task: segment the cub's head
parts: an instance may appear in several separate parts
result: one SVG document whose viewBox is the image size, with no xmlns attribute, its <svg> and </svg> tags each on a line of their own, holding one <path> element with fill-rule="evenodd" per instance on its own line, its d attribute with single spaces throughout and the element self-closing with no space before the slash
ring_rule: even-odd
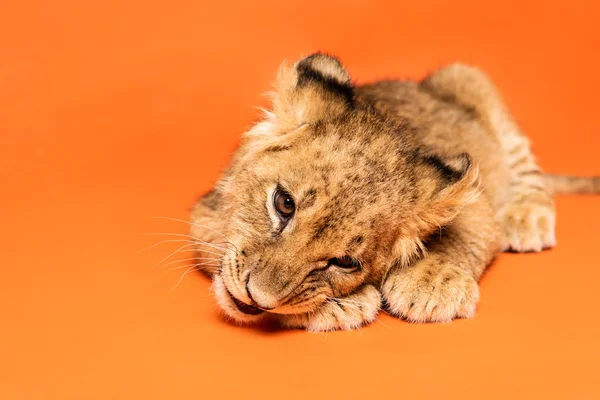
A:
<svg viewBox="0 0 600 400">
<path fill-rule="evenodd" d="M 226 235 L 232 244 L 232 251 L 226 251 L 215 277 L 214 288 L 219 303 L 227 315 L 241 322 L 253 321 L 269 313 L 294 314 L 312 312 L 330 298 L 344 297 L 367 283 L 378 284 L 392 265 L 407 263 L 424 249 L 422 241 L 452 219 L 473 195 L 477 172 L 466 155 L 441 158 L 418 146 L 414 140 L 416 132 L 407 123 L 391 120 L 361 100 L 347 72 L 336 58 L 317 54 L 281 69 L 271 108 L 263 120 L 248 132 L 229 169 L 216 188 Z"/>
</svg>

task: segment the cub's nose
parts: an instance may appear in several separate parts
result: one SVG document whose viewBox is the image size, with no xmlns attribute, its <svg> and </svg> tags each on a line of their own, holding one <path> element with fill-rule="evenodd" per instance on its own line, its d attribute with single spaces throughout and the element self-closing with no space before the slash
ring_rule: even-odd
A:
<svg viewBox="0 0 600 400">
<path fill-rule="evenodd" d="M 256 307 L 266 311 L 271 310 L 277 307 L 279 302 L 278 298 L 269 294 L 257 287 L 253 280 L 249 277 L 246 283 L 246 289 L 248 297 L 252 300 Z"/>
</svg>

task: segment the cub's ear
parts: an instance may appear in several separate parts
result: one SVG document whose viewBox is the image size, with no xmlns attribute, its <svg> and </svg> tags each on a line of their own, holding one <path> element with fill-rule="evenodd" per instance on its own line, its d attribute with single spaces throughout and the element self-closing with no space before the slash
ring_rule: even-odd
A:
<svg viewBox="0 0 600 400">
<path fill-rule="evenodd" d="M 285 132 L 295 129 L 304 124 L 335 117 L 354 106 L 354 88 L 349 75 L 338 59 L 321 53 L 316 53 L 297 62 L 291 66 L 284 65 L 280 68 L 276 86 L 276 90 L 273 94 L 273 106 L 271 118 L 277 126 L 279 132 Z"/>
<path fill-rule="evenodd" d="M 470 156 L 466 152 L 453 157 L 442 157 L 431 154 L 425 154 L 420 157 L 421 167 L 417 170 L 421 175 L 419 190 L 422 198 L 419 218 L 422 224 L 421 229 L 423 233 L 428 234 L 451 222 L 466 204 L 476 200 L 480 193 L 478 187 L 478 167 L 474 165 Z"/>
<path fill-rule="evenodd" d="M 474 166 L 470 157 L 465 153 L 452 157 L 441 157 L 426 151 L 418 151 L 414 154 L 415 168 L 412 173 L 416 176 L 417 197 L 411 207 L 412 214 L 407 214 L 405 219 L 402 223 L 402 233 L 393 246 L 393 250 L 399 264 L 407 266 L 420 254 L 426 252 L 423 242 L 442 227 L 449 224 L 466 205 L 476 200 L 479 194 L 478 185 L 478 167 Z"/>
</svg>

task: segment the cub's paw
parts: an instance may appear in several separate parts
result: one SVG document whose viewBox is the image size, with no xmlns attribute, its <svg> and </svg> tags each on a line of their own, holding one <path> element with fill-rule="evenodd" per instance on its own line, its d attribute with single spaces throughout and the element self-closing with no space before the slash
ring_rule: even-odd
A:
<svg viewBox="0 0 600 400">
<path fill-rule="evenodd" d="M 350 330 L 359 328 L 375 320 L 381 307 L 381 296 L 378 290 L 372 285 L 365 285 L 349 296 L 342 298 L 330 298 L 321 306 L 313 312 L 302 314 L 278 315 L 280 321 L 283 326 L 289 328 L 300 328 L 315 332 L 338 330 Z"/>
<path fill-rule="evenodd" d="M 555 231 L 555 211 L 550 199 L 550 204 L 544 204 L 526 203 L 509 205 L 499 213 L 499 218 L 503 232 L 501 240 L 501 250 L 506 251 L 510 250 L 520 252 L 537 252 L 556 246 Z"/>
<path fill-rule="evenodd" d="M 439 264 L 435 261 L 426 258 L 412 266 L 394 271 L 389 275 L 382 288 L 382 292 L 387 304 L 387 309 L 391 314 L 412 322 L 449 322 L 455 318 L 469 318 L 474 316 L 479 298 L 479 289 L 476 280 L 467 272 L 455 266 L 447 264 Z"/>
</svg>

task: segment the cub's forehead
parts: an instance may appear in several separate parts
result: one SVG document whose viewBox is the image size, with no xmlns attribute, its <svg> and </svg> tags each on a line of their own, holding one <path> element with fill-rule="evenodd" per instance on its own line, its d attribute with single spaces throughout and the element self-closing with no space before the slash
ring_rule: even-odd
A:
<svg viewBox="0 0 600 400">
<path fill-rule="evenodd" d="M 294 131 L 270 138 L 255 138 L 256 143 L 248 143 L 249 151 L 238 171 L 248 177 L 247 182 L 261 182 L 261 188 L 271 188 L 278 183 L 298 198 L 308 191 L 315 192 L 322 198 L 337 196 L 356 199 L 359 195 L 380 190 L 385 186 L 398 181 L 407 171 L 406 156 L 399 154 L 402 150 L 397 137 L 384 130 L 388 127 L 380 127 L 377 122 L 351 115 L 337 120 L 306 124 Z M 372 198 L 375 194 L 371 193 L 368 197 Z"/>
<path fill-rule="evenodd" d="M 305 192 L 312 193 L 317 192 L 322 196 L 328 197 L 342 195 L 346 197 L 353 197 L 357 194 L 372 190 L 382 190 L 381 185 L 386 185 L 398 180 L 400 169 L 393 160 L 388 162 L 385 156 L 370 154 L 363 148 L 344 148 L 295 145 L 287 149 L 276 149 L 269 153 L 265 153 L 245 168 L 243 173 L 249 175 L 248 183 L 261 182 L 269 186 L 279 185 L 296 196 L 300 196 Z"/>
</svg>

